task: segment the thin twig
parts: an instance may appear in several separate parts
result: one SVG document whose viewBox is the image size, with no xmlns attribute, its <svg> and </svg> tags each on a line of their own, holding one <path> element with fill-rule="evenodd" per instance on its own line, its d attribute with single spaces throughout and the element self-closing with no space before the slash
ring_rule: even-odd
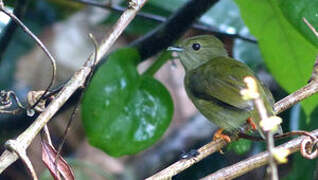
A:
<svg viewBox="0 0 318 180">
<path fill-rule="evenodd" d="M 315 61 L 313 71 L 311 77 L 308 82 L 310 83 L 312 81 L 318 81 L 318 56 L 317 56 Z"/>
<path fill-rule="evenodd" d="M 273 137 L 274 129 L 277 129 L 279 124 L 275 124 L 271 118 L 269 118 L 269 116 L 265 106 L 264 101 L 263 101 L 259 91 L 260 91 L 255 79 L 256 78 L 250 77 L 252 76 L 248 76 L 244 78 L 244 81 L 247 87 L 246 89 L 241 90 L 241 93 L 243 97 L 243 99 L 248 100 L 253 100 L 254 104 L 255 107 L 258 113 L 260 120 L 259 125 L 262 129 L 262 131 L 266 133 L 266 137 L 267 147 L 269 154 L 269 163 L 271 178 L 271 180 L 278 180 L 278 173 L 277 166 L 276 162 L 274 158 L 274 146 L 275 146 Z"/>
<path fill-rule="evenodd" d="M 29 109 L 32 109 L 39 103 L 49 90 L 54 84 L 55 83 L 56 69 L 56 61 L 45 46 L 36 35 L 35 35 L 24 25 L 22 21 L 21 21 L 12 13 L 7 10 L 6 9 L 4 6 L 3 1 L 1 0 L 0 7 L 0 11 L 1 11 L 7 15 L 16 23 L 21 27 L 23 31 L 27 34 L 33 39 L 35 40 L 38 45 L 45 53 L 48 57 L 51 63 L 52 67 L 52 75 L 51 80 L 48 86 L 45 91 L 42 95 L 35 103 L 36 104 L 31 105 L 31 108 Z"/>
<path fill-rule="evenodd" d="M 66 140 L 67 135 L 70 129 L 72 121 L 75 119 L 75 116 L 79 106 L 81 100 L 83 95 L 83 91 L 82 90 L 79 98 L 75 104 L 75 105 L 70 118 L 67 123 L 66 128 L 62 137 L 62 140 L 57 149 L 55 161 L 54 162 L 56 166 L 57 164 L 57 160 L 59 160 L 62 148 Z M 95 52 L 94 53 L 94 60 L 92 68 L 90 75 L 86 78 L 86 82 L 84 86 L 84 88 L 85 88 L 87 84 L 90 80 L 93 74 L 94 70 L 94 69 L 96 66 L 96 60 L 98 52 L 97 50 L 98 48 L 98 44 L 95 38 L 92 34 L 89 34 L 89 36 L 93 43 Z"/>
<path fill-rule="evenodd" d="M 311 30 L 315 35 L 318 39 L 318 33 L 316 29 L 310 24 L 306 18 L 303 18 L 303 20 L 306 24 Z"/>
<path fill-rule="evenodd" d="M 310 83 L 298 90 L 284 98 L 280 100 L 276 103 L 275 104 L 274 108 L 275 114 L 278 114 L 282 112 L 306 98 L 307 98 L 318 92 L 318 82 L 314 81 L 311 81 Z"/>
<path fill-rule="evenodd" d="M 222 32 L 211 26 L 206 24 L 194 23 L 192 26 L 192 28 L 203 31 L 209 33 L 217 34 L 218 35 L 232 38 L 236 38 L 249 42 L 253 43 L 257 43 L 258 42 L 254 39 L 242 36 L 238 34 L 230 34 L 223 32 Z M 124 7 L 117 5 L 106 3 L 98 2 L 95 0 L 74 0 L 72 1 L 77 2 L 93 6 L 105 9 L 107 9 L 111 10 L 115 12 L 122 12 L 126 9 Z M 162 23 L 167 21 L 167 18 L 162 16 L 149 13 L 140 12 L 136 15 L 139 17 Z"/>
<path fill-rule="evenodd" d="M 21 109 L 25 109 L 25 108 L 22 104 L 17 96 L 14 91 L 9 91 L 1 90 L 0 93 L 0 113 L 16 115 L 14 114 L 18 113 Z M 9 110 L 7 109 L 12 108 L 13 103 L 12 99 L 13 97 L 13 101 L 14 100 L 18 107 L 17 109 Z"/>
<path fill-rule="evenodd" d="M 48 106 L 26 130 L 22 133 L 14 140 L 9 140 L 15 142 L 25 149 L 28 147 L 39 132 L 48 122 L 77 89 L 81 88 L 84 84 L 87 78 L 91 72 L 91 67 L 95 65 L 94 56 L 93 52 L 82 68 L 76 72 L 68 82 L 57 95 Z M 110 33 L 106 34 L 104 40 L 103 39 L 99 48 L 97 56 L 96 63 L 98 63 L 101 59 L 107 52 L 114 43 L 119 36 L 132 20 L 136 14 L 147 1 L 148 0 L 131 0 L 129 8 L 123 13 L 115 25 Z M 9 166 L 19 158 L 16 153 L 6 150 L 0 157 L 0 173 L 2 172 Z"/>
</svg>

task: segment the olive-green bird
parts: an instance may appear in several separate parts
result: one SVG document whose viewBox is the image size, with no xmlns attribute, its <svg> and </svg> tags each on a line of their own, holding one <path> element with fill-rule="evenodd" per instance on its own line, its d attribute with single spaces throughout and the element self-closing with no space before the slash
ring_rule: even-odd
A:
<svg viewBox="0 0 318 180">
<path fill-rule="evenodd" d="M 243 80 L 247 76 L 254 77 L 257 81 L 259 92 L 263 100 L 269 116 L 274 115 L 273 105 L 274 101 L 272 94 L 258 79 L 247 65 L 228 56 L 228 54 L 221 41 L 211 35 L 202 35 L 186 39 L 180 42 L 177 46 L 169 47 L 168 50 L 172 51 L 176 51 L 186 72 L 184 83 L 187 94 L 199 111 L 209 120 L 221 128 L 217 136 L 229 141 L 228 137 L 221 134 L 223 129 L 230 134 L 234 134 L 245 128 L 248 121 L 254 128 L 259 130 L 261 136 L 264 137 L 263 133 L 258 126 L 260 119 L 252 101 L 243 100 L 240 91 L 247 88 Z M 279 128 L 279 133 L 281 132 L 281 128 Z"/>
</svg>

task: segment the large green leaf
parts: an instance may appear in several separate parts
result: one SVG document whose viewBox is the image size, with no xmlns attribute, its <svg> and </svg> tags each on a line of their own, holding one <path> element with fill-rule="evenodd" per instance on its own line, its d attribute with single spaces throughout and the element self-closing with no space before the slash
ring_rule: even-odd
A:
<svg viewBox="0 0 318 180">
<path fill-rule="evenodd" d="M 318 29 L 318 20 L 317 16 L 318 8 L 318 1 L 316 0 L 279 0 L 279 6 L 281 9 L 283 13 L 290 23 L 300 32 L 312 43 L 317 47 L 318 47 L 318 39 L 308 26 L 304 23 L 303 18 L 306 18 L 309 23 L 316 29 Z"/>
<path fill-rule="evenodd" d="M 286 20 L 281 11 L 276 0 L 235 0 L 241 10 L 241 14 L 243 19 L 253 35 L 258 39 L 260 49 L 268 68 L 280 85 L 290 93 L 305 85 L 310 77 L 316 54 L 317 56 L 317 49 L 308 41 Z M 309 116 L 310 114 L 317 104 L 318 100 L 318 96 L 314 96 L 302 102 L 305 112 Z M 311 120 L 309 117 L 307 123 Z"/>
<path fill-rule="evenodd" d="M 173 112 L 173 104 L 169 93 L 163 85 L 152 77 L 139 75 L 136 69 L 136 65 L 140 59 L 137 50 L 130 48 L 125 49 L 121 49 L 111 54 L 108 58 L 107 62 L 100 67 L 92 79 L 84 95 L 82 103 L 82 118 L 84 126 L 89 141 L 92 145 L 101 149 L 110 155 L 115 156 L 120 156 L 130 154 L 134 154 L 150 146 L 158 140 L 163 134 L 167 128 L 171 120 Z"/>
</svg>

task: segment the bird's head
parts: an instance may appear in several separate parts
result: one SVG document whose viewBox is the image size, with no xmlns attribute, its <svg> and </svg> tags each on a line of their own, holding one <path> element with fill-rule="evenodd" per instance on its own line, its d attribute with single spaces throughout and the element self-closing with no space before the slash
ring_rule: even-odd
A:
<svg viewBox="0 0 318 180">
<path fill-rule="evenodd" d="M 202 35 L 198 36 L 192 37 L 183 40 L 175 46 L 170 46 L 167 50 L 178 52 L 177 53 L 180 58 L 181 62 L 186 70 L 190 70 L 195 68 L 199 66 L 216 57 L 218 57 L 222 56 L 227 57 L 228 55 L 225 48 L 224 47 L 222 42 L 214 36 L 210 35 Z"/>
</svg>

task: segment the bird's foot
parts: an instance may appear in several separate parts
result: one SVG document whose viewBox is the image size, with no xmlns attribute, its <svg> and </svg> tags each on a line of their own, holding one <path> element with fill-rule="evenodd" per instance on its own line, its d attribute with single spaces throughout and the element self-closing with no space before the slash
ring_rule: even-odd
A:
<svg viewBox="0 0 318 180">
<path fill-rule="evenodd" d="M 252 130 L 256 130 L 257 128 L 256 124 L 255 123 L 251 117 L 250 116 L 247 120 L 247 124 L 249 124 L 252 129 Z"/>
<path fill-rule="evenodd" d="M 223 134 L 224 129 L 220 128 L 222 129 L 217 130 L 214 135 L 213 140 L 214 141 L 219 140 L 217 139 L 222 139 L 226 141 L 227 143 L 231 142 L 231 138 L 227 135 Z"/>
</svg>

